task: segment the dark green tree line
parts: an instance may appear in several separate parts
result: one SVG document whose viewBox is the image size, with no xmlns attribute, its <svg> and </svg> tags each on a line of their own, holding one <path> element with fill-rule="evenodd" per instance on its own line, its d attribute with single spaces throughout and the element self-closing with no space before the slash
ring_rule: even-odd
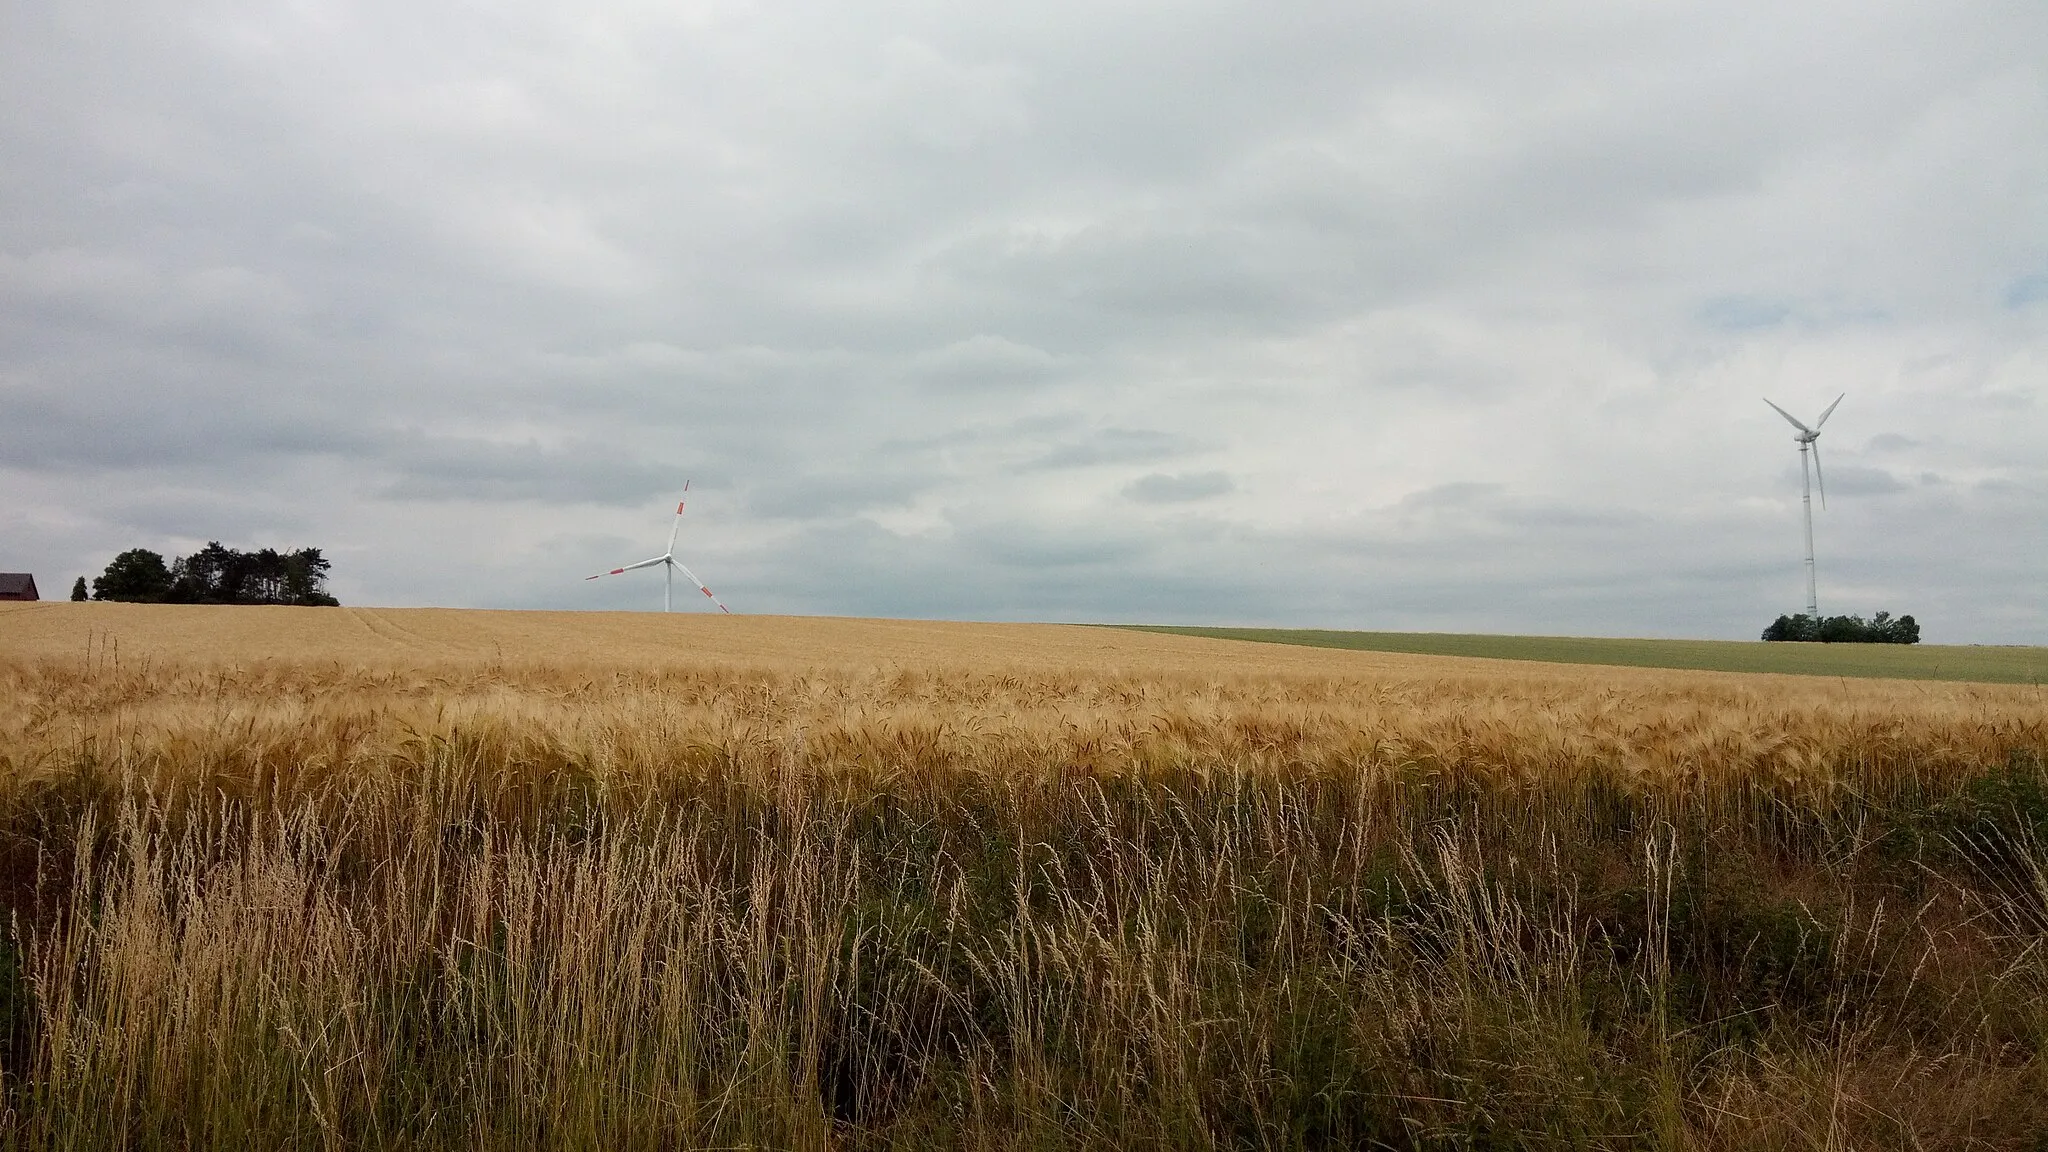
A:
<svg viewBox="0 0 2048 1152">
<path fill-rule="evenodd" d="M 222 604 L 338 605 L 338 601 L 324 589 L 331 564 L 316 547 L 283 552 L 268 548 L 244 552 L 213 541 L 200 551 L 165 564 L 161 555 L 144 548 L 122 552 L 93 583 L 94 599 L 115 601 Z"/>
<path fill-rule="evenodd" d="M 1879 611 L 1868 621 L 1855 615 L 1815 618 L 1802 613 L 1789 616 L 1781 615 L 1762 634 L 1763 641 L 1797 641 L 1831 643 L 1875 643 L 1912 644 L 1920 642 L 1920 627 L 1910 614 L 1894 618 L 1886 611 Z"/>
</svg>

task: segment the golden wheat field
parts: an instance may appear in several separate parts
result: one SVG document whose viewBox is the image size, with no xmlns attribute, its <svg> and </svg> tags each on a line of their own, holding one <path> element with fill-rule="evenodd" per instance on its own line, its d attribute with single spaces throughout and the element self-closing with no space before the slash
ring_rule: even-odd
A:
<svg viewBox="0 0 2048 1152">
<path fill-rule="evenodd" d="M 1274 646 L 1083 627 L 676 615 L 90 604 L 0 605 L 0 882 L 11 924 L 0 962 L 0 1136 L 7 1148 L 821 1148 L 2036 1148 L 2048 1122 L 2048 714 L 2039 687 L 1600 668 Z"/>
<path fill-rule="evenodd" d="M 245 759 L 282 740 L 324 762 L 341 750 L 468 725 L 513 725 L 526 737 L 578 742 L 623 766 L 654 766 L 676 740 L 727 744 L 803 738 L 814 756 L 859 756 L 868 743 L 928 739 L 946 756 L 1021 767 L 1077 759 L 1103 767 L 1209 754 L 1287 762 L 1452 763 L 1511 771 L 1549 771 L 1599 763 L 1664 780 L 1706 772 L 1805 776 L 1843 762 L 1887 763 L 1934 771 L 2044 742 L 2048 696 L 2038 687 L 1622 669 L 1278 647 L 1084 627 L 807 618 L 343 608 L 339 610 L 57 603 L 0 607 L 0 671 L 12 688 L 0 719 L 9 769 L 19 772 L 89 736 L 138 753 L 161 741 L 219 742 L 219 756 Z"/>
</svg>

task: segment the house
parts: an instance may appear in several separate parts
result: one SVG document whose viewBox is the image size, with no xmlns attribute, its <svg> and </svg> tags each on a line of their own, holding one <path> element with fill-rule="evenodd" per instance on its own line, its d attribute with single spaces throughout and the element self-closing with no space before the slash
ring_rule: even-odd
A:
<svg viewBox="0 0 2048 1152">
<path fill-rule="evenodd" d="M 0 573 L 0 601 L 38 601 L 39 595 L 32 574 L 22 573 Z"/>
</svg>

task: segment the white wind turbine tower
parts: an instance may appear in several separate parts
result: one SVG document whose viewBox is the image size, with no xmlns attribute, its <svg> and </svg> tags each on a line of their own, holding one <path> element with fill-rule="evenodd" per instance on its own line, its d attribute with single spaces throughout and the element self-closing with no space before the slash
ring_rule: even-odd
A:
<svg viewBox="0 0 2048 1152">
<path fill-rule="evenodd" d="M 1802 463 L 1802 496 L 1806 545 L 1805 562 L 1807 585 L 1807 600 L 1806 613 L 1809 619 L 1818 619 L 1812 515 L 1812 480 L 1818 479 L 1823 507 L 1825 507 L 1825 489 L 1818 457 L 1817 441 L 1822 426 L 1844 397 L 1844 393 L 1828 406 L 1811 428 L 1798 420 L 1766 398 L 1765 402 L 1798 430 L 1795 440 L 1799 445 Z M 1812 477 L 1809 478 L 1807 465 L 1809 448 L 1812 453 Z"/>
<path fill-rule="evenodd" d="M 723 612 L 730 614 L 730 610 L 719 601 L 708 587 L 685 566 L 675 559 L 673 554 L 687 498 L 678 503 L 667 550 L 660 556 L 590 576 L 585 580 L 594 580 L 635 570 L 659 565 L 664 568 L 665 583 L 664 594 L 664 613 L 672 610 L 673 575 L 678 570 L 694 584 Z M 686 480 L 684 492 L 688 491 L 689 484 Z"/>
</svg>

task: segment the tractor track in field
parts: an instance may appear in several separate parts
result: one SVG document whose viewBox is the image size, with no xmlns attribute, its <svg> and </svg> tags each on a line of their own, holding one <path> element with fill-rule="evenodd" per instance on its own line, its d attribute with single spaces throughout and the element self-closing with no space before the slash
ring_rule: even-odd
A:
<svg viewBox="0 0 2048 1152">
<path fill-rule="evenodd" d="M 378 640 L 402 650 L 414 652 L 424 652 L 428 650 L 427 642 L 415 633 L 394 624 L 381 616 L 373 609 L 349 607 L 344 609 L 356 623 Z"/>
<path fill-rule="evenodd" d="M 481 644 L 431 637 L 394 620 L 389 609 L 356 608 L 349 610 L 375 635 L 408 651 L 432 655 L 471 655 L 485 651 Z"/>
</svg>

